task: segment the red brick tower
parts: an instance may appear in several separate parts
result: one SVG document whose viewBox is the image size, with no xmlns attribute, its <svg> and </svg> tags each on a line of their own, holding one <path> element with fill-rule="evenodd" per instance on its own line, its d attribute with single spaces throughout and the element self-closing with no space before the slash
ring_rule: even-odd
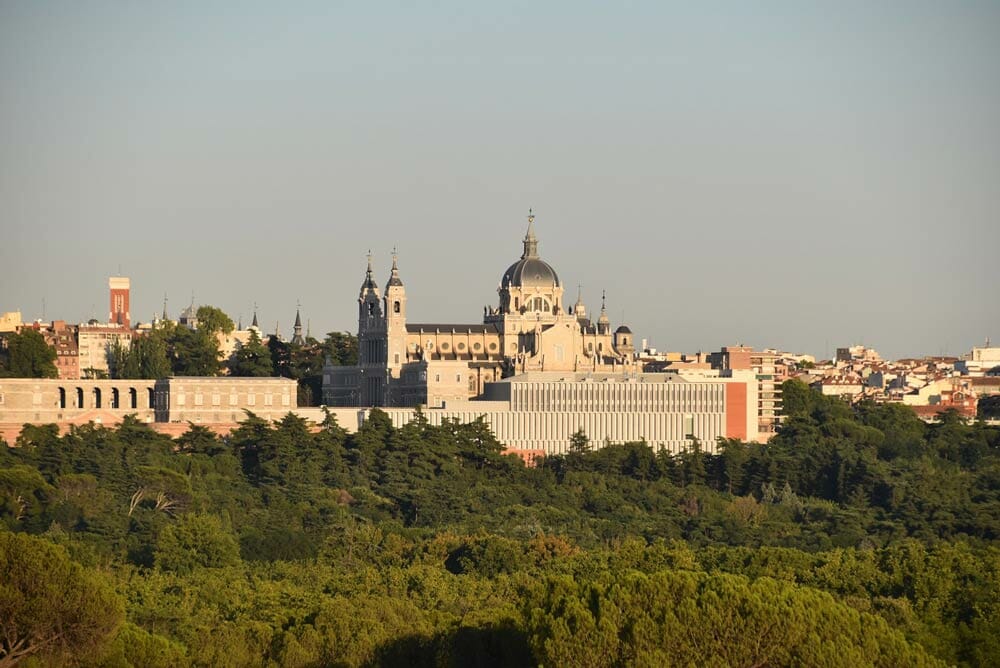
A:
<svg viewBox="0 0 1000 668">
<path fill-rule="evenodd" d="M 109 277 L 110 300 L 109 323 L 121 325 L 130 330 L 130 279 L 126 277 Z"/>
</svg>

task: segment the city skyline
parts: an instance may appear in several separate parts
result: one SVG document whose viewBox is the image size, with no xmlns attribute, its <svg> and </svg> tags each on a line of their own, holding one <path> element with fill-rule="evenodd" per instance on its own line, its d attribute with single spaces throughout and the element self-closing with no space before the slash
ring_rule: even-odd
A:
<svg viewBox="0 0 1000 668">
<path fill-rule="evenodd" d="M 5 5 L 0 12 L 0 136 L 0 311 L 20 309 L 25 317 L 69 320 L 105 319 L 106 277 L 120 272 L 132 280 L 132 321 L 147 322 L 168 294 L 171 317 L 190 302 L 215 305 L 247 324 L 256 301 L 262 330 L 289 336 L 298 301 L 314 335 L 357 330 L 355 304 L 370 247 L 380 286 L 389 276 L 390 250 L 397 246 L 413 322 L 449 322 L 495 302 L 500 270 L 518 256 L 528 208 L 535 208 L 541 256 L 557 268 L 573 299 L 579 282 L 591 312 L 607 289 L 609 314 L 659 349 L 691 352 L 740 343 L 831 357 L 836 347 L 862 342 L 891 357 L 964 353 L 988 336 L 1000 341 L 1000 310 L 996 306 L 1000 152 L 1000 8 L 988 5 L 867 7 L 861 3 L 765 12 L 733 5 L 722 8 L 527 6 L 468 9 L 453 4 L 431 10 L 327 7 L 208 9 L 200 7 L 127 8 L 99 2 L 85 7 Z"/>
</svg>

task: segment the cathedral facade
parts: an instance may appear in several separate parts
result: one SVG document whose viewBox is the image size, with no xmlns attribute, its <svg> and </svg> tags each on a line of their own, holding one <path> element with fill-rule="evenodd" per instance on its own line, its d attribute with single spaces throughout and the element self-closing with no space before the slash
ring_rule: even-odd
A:
<svg viewBox="0 0 1000 668">
<path fill-rule="evenodd" d="M 338 367 L 328 363 L 324 369 L 323 400 L 327 406 L 446 407 L 449 402 L 465 401 L 484 395 L 486 384 L 530 372 L 577 372 L 610 373 L 634 370 L 635 349 L 632 331 L 623 325 L 612 331 L 603 297 L 601 310 L 596 322 L 591 320 L 581 299 L 568 308 L 564 303 L 564 287 L 555 270 L 540 257 L 531 214 L 521 256 L 503 272 L 499 286 L 497 307 L 485 307 L 481 324 L 420 324 L 407 322 L 407 297 L 395 254 L 386 287 L 382 292 L 373 277 L 371 255 L 358 300 L 358 326 L 359 360 L 355 367 Z"/>
</svg>

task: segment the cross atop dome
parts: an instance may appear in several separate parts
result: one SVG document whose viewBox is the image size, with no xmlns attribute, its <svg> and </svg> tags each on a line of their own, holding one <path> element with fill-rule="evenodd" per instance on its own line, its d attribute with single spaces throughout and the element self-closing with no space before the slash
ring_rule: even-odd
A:
<svg viewBox="0 0 1000 668">
<path fill-rule="evenodd" d="M 532 209 L 529 209 L 527 232 L 523 241 L 524 246 L 524 250 L 522 255 L 522 259 L 538 257 L 538 242 L 534 232 L 533 226 L 534 216 Z"/>
</svg>

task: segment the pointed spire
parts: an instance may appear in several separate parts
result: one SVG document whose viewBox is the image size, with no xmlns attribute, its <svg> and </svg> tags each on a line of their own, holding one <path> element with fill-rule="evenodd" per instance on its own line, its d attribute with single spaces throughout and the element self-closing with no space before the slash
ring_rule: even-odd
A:
<svg viewBox="0 0 1000 668">
<path fill-rule="evenodd" d="M 602 290 L 602 303 L 600 315 L 598 321 L 599 333 L 606 334 L 610 332 L 610 321 L 607 314 L 606 305 L 606 291 Z"/>
<path fill-rule="evenodd" d="M 528 222 L 528 228 L 523 243 L 524 251 L 523 249 L 522 259 L 533 257 L 538 257 L 538 242 L 534 232 L 533 223 L 535 217 L 532 209 L 529 209 Z"/>
<path fill-rule="evenodd" d="M 237 331 L 243 331 L 242 318 L 242 314 L 240 313 L 238 317 Z"/>
<path fill-rule="evenodd" d="M 291 343 L 295 345 L 304 345 L 305 341 L 302 336 L 302 328 L 300 314 L 300 303 L 297 302 L 297 308 L 296 315 L 293 327 L 294 332 Z"/>
<path fill-rule="evenodd" d="M 578 284 L 578 298 L 573 308 L 573 312 L 579 321 L 580 320 L 586 319 L 586 308 L 582 298 L 582 285 Z"/>
<path fill-rule="evenodd" d="M 306 338 L 308 339 L 312 338 L 311 335 L 311 320 L 307 318 L 307 329 Z"/>
<path fill-rule="evenodd" d="M 167 312 L 167 294 L 165 291 L 164 295 L 162 316 L 161 319 L 165 321 L 169 319 Z"/>
<path fill-rule="evenodd" d="M 403 285 L 399 275 L 398 264 L 398 254 L 394 246 L 392 253 L 392 261 L 391 274 L 386 287 L 387 291 L 389 287 L 396 286 L 402 287 Z"/>
<path fill-rule="evenodd" d="M 259 330 L 258 318 L 257 315 L 257 304 L 258 303 L 254 302 L 253 309 L 253 317 L 251 325 L 251 328 L 255 328 Z"/>
<path fill-rule="evenodd" d="M 365 279 L 361 288 L 361 298 L 363 299 L 366 291 L 371 290 L 378 290 L 373 278 L 373 256 L 371 250 L 369 249 L 367 257 L 367 266 Z"/>
</svg>

